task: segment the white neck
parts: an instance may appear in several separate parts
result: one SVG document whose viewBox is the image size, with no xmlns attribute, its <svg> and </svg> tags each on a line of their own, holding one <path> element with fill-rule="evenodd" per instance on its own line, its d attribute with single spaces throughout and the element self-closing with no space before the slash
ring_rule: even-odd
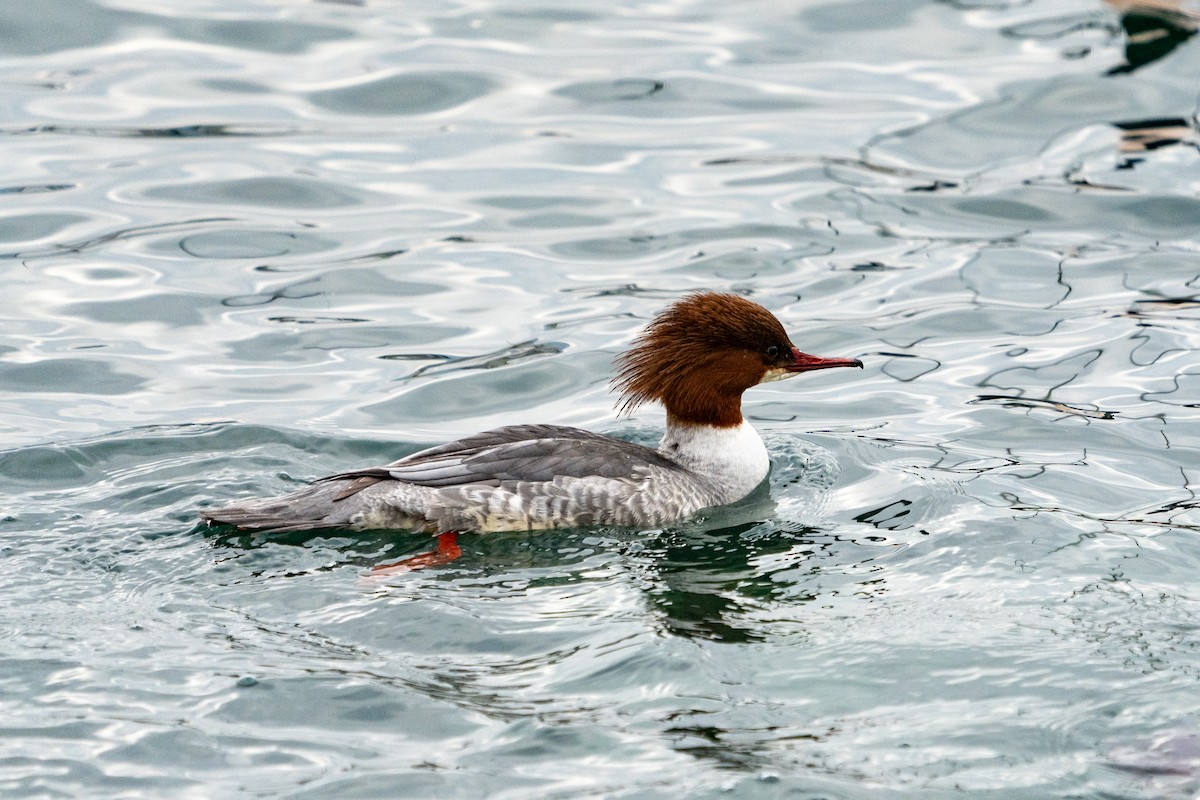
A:
<svg viewBox="0 0 1200 800">
<path fill-rule="evenodd" d="M 732 503 L 744 497 L 760 484 L 769 471 L 770 463 L 765 446 L 759 434 L 747 421 L 733 427 L 721 427 L 673 422 L 668 416 L 667 428 L 659 447 L 659 453 L 686 468 L 709 482 L 719 497 L 722 504 Z"/>
</svg>

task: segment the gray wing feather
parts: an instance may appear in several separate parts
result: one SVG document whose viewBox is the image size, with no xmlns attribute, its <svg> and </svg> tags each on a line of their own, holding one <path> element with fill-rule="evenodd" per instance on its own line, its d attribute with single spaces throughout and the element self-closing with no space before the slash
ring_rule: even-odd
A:
<svg viewBox="0 0 1200 800">
<path fill-rule="evenodd" d="M 466 451 L 486 449 L 503 444 L 542 438 L 575 439 L 606 439 L 611 438 L 582 429 L 564 426 L 524 424 L 509 426 L 478 433 L 461 439 L 427 449 L 404 458 L 388 466 L 449 454 L 457 455 Z"/>
<path fill-rule="evenodd" d="M 575 428 L 547 425 L 519 425 L 489 431 L 419 452 L 384 467 L 339 474 L 328 479 L 369 477 L 431 487 L 446 487 L 472 484 L 496 486 L 503 482 L 548 482 L 557 477 L 632 478 L 647 467 L 682 469 L 650 448 Z"/>
</svg>

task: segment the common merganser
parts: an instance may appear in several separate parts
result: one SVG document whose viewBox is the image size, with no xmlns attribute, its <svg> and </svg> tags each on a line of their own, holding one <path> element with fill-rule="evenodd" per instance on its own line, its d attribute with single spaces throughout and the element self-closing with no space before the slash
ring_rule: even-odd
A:
<svg viewBox="0 0 1200 800">
<path fill-rule="evenodd" d="M 823 358 L 798 351 L 777 318 L 761 305 L 736 295 L 698 291 L 663 310 L 619 359 L 612 385 L 620 394 L 620 411 L 629 412 L 648 400 L 660 402 L 666 409 L 666 431 L 657 450 L 577 428 L 542 424 L 503 427 L 412 454 L 388 465 L 331 475 L 287 496 L 240 503 L 202 514 L 206 522 L 255 531 L 292 531 L 323 528 L 404 529 L 439 533 L 438 550 L 423 563 L 441 563 L 459 556 L 456 533 L 526 530 L 604 525 L 649 528 L 680 520 L 702 509 L 734 503 L 751 493 L 769 474 L 769 457 L 760 435 L 741 416 L 741 396 L 750 387 L 805 372 L 840 367 L 863 367 L 857 358 Z"/>
</svg>

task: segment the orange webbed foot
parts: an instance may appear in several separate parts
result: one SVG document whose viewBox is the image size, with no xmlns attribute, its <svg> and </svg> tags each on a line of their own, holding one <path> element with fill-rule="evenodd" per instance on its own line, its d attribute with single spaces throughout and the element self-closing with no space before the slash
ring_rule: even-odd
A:
<svg viewBox="0 0 1200 800">
<path fill-rule="evenodd" d="M 376 576 L 400 574 L 425 568 L 444 565 L 452 562 L 461 556 L 462 551 L 457 542 L 457 532 L 440 533 L 437 539 L 437 546 L 434 551 L 413 556 L 388 564 L 383 564 L 372 567 L 371 574 Z"/>
</svg>

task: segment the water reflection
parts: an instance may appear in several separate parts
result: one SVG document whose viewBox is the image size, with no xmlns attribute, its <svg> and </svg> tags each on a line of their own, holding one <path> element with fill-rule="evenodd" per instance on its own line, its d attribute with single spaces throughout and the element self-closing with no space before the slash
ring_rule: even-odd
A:
<svg viewBox="0 0 1200 800">
<path fill-rule="evenodd" d="M 460 538 L 464 555 L 451 565 L 396 575 L 373 574 L 369 569 L 430 550 L 430 536 L 396 531 L 347 532 L 336 530 L 273 534 L 244 532 L 222 528 L 203 531 L 215 549 L 217 563 L 247 561 L 237 571 L 236 582 L 285 579 L 352 567 L 362 572 L 364 589 L 382 599 L 427 581 L 472 584 L 479 580 L 507 582 L 501 576 L 543 574 L 517 581 L 526 589 L 602 579 L 586 575 L 593 569 L 588 557 L 605 552 L 622 573 L 635 577 L 645 602 L 646 620 L 657 631 L 674 636 L 730 643 L 764 641 L 785 634 L 795 634 L 801 612 L 783 609 L 819 600 L 826 593 L 876 597 L 886 591 L 885 579 L 864 567 L 879 555 L 879 537 L 865 533 L 860 539 L 804 526 L 783 527 L 760 512 L 773 506 L 765 490 L 751 503 L 734 510 L 737 516 L 758 518 L 719 528 L 705 522 L 660 531 L 634 532 L 573 530 L 493 534 Z M 858 521 L 883 531 L 905 524 L 911 501 L 901 500 L 861 514 Z M 325 552 L 325 556 L 298 568 L 280 547 Z"/>
<path fill-rule="evenodd" d="M 1195 146 L 1196 142 L 1195 132 L 1190 120 L 1178 117 L 1158 118 L 1112 123 L 1121 133 L 1120 152 L 1128 154 L 1142 153 L 1176 145 L 1187 144 Z M 1143 158 L 1131 155 L 1121 161 L 1115 168 L 1121 170 L 1128 170 L 1143 162 Z"/>
<path fill-rule="evenodd" d="M 414 796 L 635 796 L 846 796 L 868 794 L 1189 797 L 1195 794 L 1197 492 L 1197 343 L 1195 3 L 1031 3 L 1015 0 L 871 3 L 625 5 L 620 10 L 328 1 L 250 6 L 218 0 L 179 15 L 127 0 L 49 0 L 7 8 L 5 80 L 12 112 L 0 130 L 8 171 L 0 186 L 11 291 L 0 365 L 8 504 L 0 516 L 7 602 L 9 746 L 24 760 L 0 780 L 0 794 L 95 795 L 114 780 L 141 794 L 380 795 L 403 783 Z M 579 530 L 463 537 L 460 563 L 376 581 L 369 568 L 430 549 L 430 537 L 399 532 L 250 535 L 193 528 L 197 508 L 238 495 L 262 495 L 353 463 L 375 463 L 494 424 L 533 418 L 590 426 L 609 417 L 608 358 L 662 302 L 700 284 L 769 298 L 808 338 L 879 356 L 861 383 L 765 386 L 752 408 L 764 430 L 824 444 L 828 456 L 773 445 L 774 483 L 761 504 L 660 531 Z M 144 431 L 135 425 L 220 419 L 241 423 Z"/>
<path fill-rule="evenodd" d="M 673 746 L 679 751 L 711 762 L 724 769 L 755 772 L 766 771 L 760 780 L 765 786 L 774 783 L 773 772 L 780 767 L 779 751 L 782 746 L 793 747 L 825 741 L 834 731 L 809 729 L 778 725 L 765 725 L 738 727 L 723 722 L 718 714 L 708 709 L 695 709 L 678 712 L 669 722 L 663 733 L 672 739 Z"/>
<path fill-rule="evenodd" d="M 281 138 L 301 133 L 302 129 L 296 128 L 225 124 L 197 124 L 160 127 L 75 126 L 56 124 L 44 124 L 30 127 L 0 127 L 0 136 L 41 135 L 89 136 L 109 138 L 187 138 L 230 137 L 249 138 L 258 137 Z"/>
<path fill-rule="evenodd" d="M 1197 787 L 1197 775 L 1200 768 L 1200 738 L 1194 721 L 1190 727 L 1178 727 L 1164 731 L 1149 739 L 1139 737 L 1132 741 L 1113 741 L 1104 759 L 1105 766 L 1127 776 L 1131 797 L 1162 798 L 1194 798 Z"/>
<path fill-rule="evenodd" d="M 767 641 L 804 632 L 802 605 L 829 600 L 831 595 L 850 594 L 860 597 L 876 597 L 886 592 L 886 581 L 867 567 L 880 553 L 871 536 L 852 537 L 808 527 L 782 529 L 776 524 L 748 524 L 700 533 L 677 533 L 667 536 L 652 566 L 645 569 L 651 583 L 646 595 L 652 610 L 658 614 L 662 632 L 682 637 L 729 643 Z"/>
<path fill-rule="evenodd" d="M 1200 15 L 1183 7 L 1183 3 L 1176 0 L 1104 0 L 1121 13 L 1120 23 L 1125 35 L 1125 63 L 1109 70 L 1110 75 L 1127 74 L 1164 58 L 1193 36 L 1200 25 Z"/>
<path fill-rule="evenodd" d="M 510 345 L 488 353 L 470 356 L 457 356 L 437 354 L 416 355 L 404 353 L 380 356 L 386 360 L 434 360 L 438 362 L 420 367 L 397 381 L 413 381 L 430 375 L 469 370 L 488 370 L 501 368 L 527 359 L 559 354 L 566 350 L 566 343 L 550 341 L 527 340 Z"/>
<path fill-rule="evenodd" d="M 115 242 L 217 224 L 234 223 L 238 220 L 231 217 L 201 217 L 193 219 L 124 227 L 116 230 L 61 244 L 56 244 L 42 248 L 30 248 L 12 252 L 0 252 L 0 259 L 31 259 L 68 254 L 75 254 Z M 63 222 L 85 221 L 89 218 L 75 215 L 53 215 L 52 214 L 25 215 L 43 228 L 50 227 L 43 235 L 59 232 L 57 226 Z M 9 217 L 5 222 L 11 222 L 14 217 Z M 15 241 L 11 236 L 7 241 Z M 15 240 L 21 240 L 19 235 Z"/>
<path fill-rule="evenodd" d="M 1012 408 L 1044 409 L 1075 416 L 1092 419 L 1109 420 L 1115 419 L 1118 412 L 1114 411 L 1107 411 L 1097 408 L 1085 408 L 1057 401 L 1008 395 L 990 394 L 983 394 L 967 402 L 972 404 L 987 403 L 994 403 L 1003 407 Z"/>
<path fill-rule="evenodd" d="M 755 625 L 748 615 L 765 601 L 776 598 L 779 593 L 773 570 L 763 568 L 758 562 L 760 558 L 787 553 L 798 543 L 796 535 L 779 531 L 773 536 L 763 538 L 760 524 L 744 523 L 736 526 L 706 531 L 668 531 L 660 539 L 650 558 L 640 560 L 638 566 L 648 581 L 647 600 L 657 615 L 663 632 L 680 636 L 728 642 L 759 641 L 768 633 Z"/>
</svg>

